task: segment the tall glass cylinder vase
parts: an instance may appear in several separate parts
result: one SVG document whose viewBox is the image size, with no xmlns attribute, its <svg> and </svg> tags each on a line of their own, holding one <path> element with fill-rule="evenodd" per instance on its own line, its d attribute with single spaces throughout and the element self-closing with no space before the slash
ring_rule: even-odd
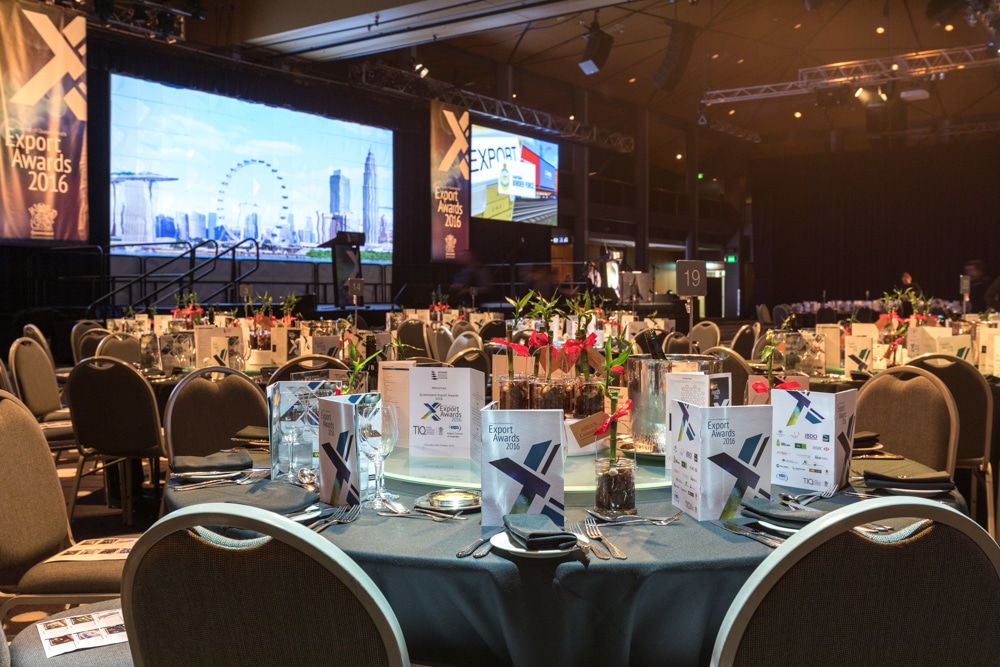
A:
<svg viewBox="0 0 1000 667">
<path fill-rule="evenodd" d="M 619 457 L 613 465 L 608 457 L 595 459 L 596 488 L 595 497 L 595 510 L 600 513 L 615 516 L 636 514 L 635 478 L 636 468 L 636 460 Z"/>
</svg>

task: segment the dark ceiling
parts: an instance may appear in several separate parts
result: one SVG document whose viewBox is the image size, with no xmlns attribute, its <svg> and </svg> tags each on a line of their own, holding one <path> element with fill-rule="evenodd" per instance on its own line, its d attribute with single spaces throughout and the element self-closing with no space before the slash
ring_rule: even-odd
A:
<svg viewBox="0 0 1000 667">
<path fill-rule="evenodd" d="M 239 27 L 250 22 L 241 12 L 259 11 L 252 2 L 221 4 L 232 10 L 200 26 L 190 22 L 189 43 L 219 49 L 234 48 L 265 62 L 314 60 L 329 72 L 344 72 L 344 64 L 379 61 L 404 70 L 419 62 L 429 69 L 429 78 L 486 96 L 503 99 L 564 118 L 580 113 L 579 91 L 587 91 L 588 122 L 606 130 L 635 136 L 641 110 L 649 110 L 649 160 L 656 166 L 683 172 L 689 146 L 684 129 L 697 128 L 698 169 L 733 170 L 733 158 L 876 149 L 889 145 L 994 139 L 1000 131 L 1000 94 L 990 24 L 997 14 L 997 2 L 984 0 L 930 1 L 906 0 L 640 0 L 592 9 L 600 0 L 561 1 L 566 13 L 524 22 L 522 14 L 509 12 L 510 24 L 477 32 L 473 20 L 456 37 L 416 39 L 418 45 L 386 50 L 392 43 L 380 38 L 353 38 L 351 59 L 330 59 L 322 49 L 347 42 L 337 27 L 366 20 L 367 3 L 334 3 L 340 12 L 357 16 L 317 23 L 310 49 L 285 48 L 281 38 L 241 40 Z M 613 40 L 607 59 L 595 74 L 585 75 L 580 66 L 594 23 Z M 871 82 L 872 106 L 866 106 L 853 95 L 862 82 Z M 449 8 L 454 14 L 457 4 L 440 1 L 395 6 Z M 297 16 L 309 16 L 309 0 L 296 0 Z M 856 63 L 851 69 L 825 67 L 842 63 Z M 889 100 L 880 100 L 878 84 Z M 310 32 L 307 20 L 299 31 Z"/>
</svg>

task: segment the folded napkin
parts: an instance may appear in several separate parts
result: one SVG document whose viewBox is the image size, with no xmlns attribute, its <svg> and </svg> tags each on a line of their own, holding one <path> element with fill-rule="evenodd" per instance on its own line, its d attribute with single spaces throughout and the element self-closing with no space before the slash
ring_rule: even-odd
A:
<svg viewBox="0 0 1000 667">
<path fill-rule="evenodd" d="M 233 435 L 233 440 L 250 441 L 269 441 L 269 430 L 267 426 L 255 426 L 251 425 L 243 428 Z"/>
<path fill-rule="evenodd" d="M 772 502 L 762 498 L 754 498 L 741 503 L 741 513 L 743 517 L 764 521 L 778 526 L 795 530 L 801 529 L 811 522 L 824 516 L 829 512 L 821 511 L 793 509 L 776 502 Z"/>
<path fill-rule="evenodd" d="M 878 444 L 879 434 L 880 433 L 868 431 L 856 431 L 854 435 L 853 446 L 854 448 L 859 449 L 871 448 Z"/>
<path fill-rule="evenodd" d="M 572 533 L 560 530 L 548 516 L 540 514 L 509 514 L 503 516 L 504 525 L 511 540 L 514 544 L 528 550 L 566 550 L 575 547 L 577 543 L 577 536 Z"/>
<path fill-rule="evenodd" d="M 178 456 L 174 458 L 171 468 L 176 473 L 208 471 L 231 471 L 242 470 L 252 467 L 253 463 L 250 453 L 243 449 L 230 452 L 219 452 L 206 456 Z"/>
<path fill-rule="evenodd" d="M 893 476 L 866 470 L 863 473 L 865 485 L 871 488 L 885 488 L 918 491 L 950 491 L 956 489 L 954 484 L 947 472 L 938 472 L 908 476 Z"/>
</svg>

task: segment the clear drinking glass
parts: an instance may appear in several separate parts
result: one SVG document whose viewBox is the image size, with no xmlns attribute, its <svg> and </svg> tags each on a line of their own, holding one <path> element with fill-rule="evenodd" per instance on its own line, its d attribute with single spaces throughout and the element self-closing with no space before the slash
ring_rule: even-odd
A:
<svg viewBox="0 0 1000 667">
<path fill-rule="evenodd" d="M 395 406 L 384 402 L 378 404 L 361 407 L 357 432 L 360 451 L 371 461 L 375 471 L 375 487 L 373 497 L 363 505 L 376 510 L 391 509 L 387 501 L 392 497 L 386 492 L 384 482 L 384 461 L 392 452 L 398 440 L 399 432 L 398 416 Z"/>
<path fill-rule="evenodd" d="M 292 392 L 284 392 L 282 404 L 288 406 L 281 415 L 279 421 L 282 443 L 285 447 L 288 465 L 287 470 L 281 470 L 290 482 L 297 482 L 299 468 L 306 467 L 312 469 L 312 446 L 308 439 L 303 437 L 305 409 L 298 397 Z"/>
</svg>

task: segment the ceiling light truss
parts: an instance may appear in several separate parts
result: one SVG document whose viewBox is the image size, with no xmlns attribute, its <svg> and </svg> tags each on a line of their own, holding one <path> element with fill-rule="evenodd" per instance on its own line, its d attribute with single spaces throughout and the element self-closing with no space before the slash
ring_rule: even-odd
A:
<svg viewBox="0 0 1000 667">
<path fill-rule="evenodd" d="M 812 93 L 820 88 L 842 84 L 861 85 L 876 85 L 902 80 L 923 79 L 962 69 L 977 67 L 996 66 L 998 62 L 996 52 L 986 45 L 910 53 L 892 57 L 854 61 L 800 69 L 798 81 L 730 89 L 707 91 L 700 100 L 702 105 L 758 100 Z"/>
<path fill-rule="evenodd" d="M 423 79 L 412 73 L 378 64 L 363 63 L 352 67 L 351 74 L 353 83 L 362 87 L 383 92 L 389 92 L 413 98 L 431 98 L 468 109 L 472 112 L 496 120 L 553 135 L 566 140 L 599 147 L 621 153 L 630 153 L 634 151 L 634 137 L 603 130 L 594 126 L 456 88 L 455 86 L 428 78 Z"/>
</svg>

